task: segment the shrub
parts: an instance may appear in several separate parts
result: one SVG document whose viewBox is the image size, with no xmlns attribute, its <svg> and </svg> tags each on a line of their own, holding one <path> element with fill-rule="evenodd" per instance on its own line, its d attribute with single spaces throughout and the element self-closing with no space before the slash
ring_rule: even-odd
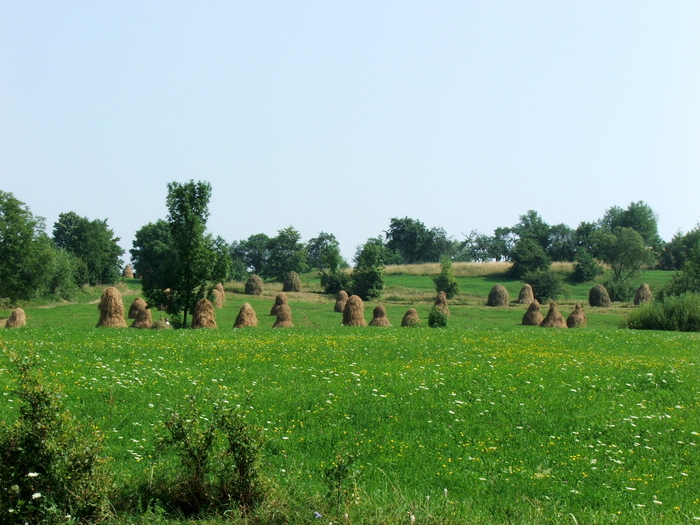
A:
<svg viewBox="0 0 700 525">
<path fill-rule="evenodd" d="M 536 300 L 542 304 L 550 300 L 556 300 L 564 291 L 563 283 L 560 277 L 550 269 L 545 270 L 539 270 L 528 272 L 523 276 L 523 280 L 530 284 L 532 288 L 533 294 Z"/>
<path fill-rule="evenodd" d="M 606 281 L 604 285 L 608 292 L 611 301 L 616 302 L 625 302 L 630 301 L 633 297 L 635 290 L 631 285 L 623 281 Z"/>
<path fill-rule="evenodd" d="M 437 328 L 446 327 L 448 322 L 448 315 L 442 310 L 435 306 L 433 306 L 429 312 L 428 323 L 429 327 L 433 328 Z"/>
<path fill-rule="evenodd" d="M 536 241 L 530 238 L 523 238 L 518 241 L 511 255 L 512 265 L 508 270 L 508 274 L 515 279 L 527 280 L 531 285 L 533 284 L 530 280 L 525 278 L 525 275 L 535 272 L 540 272 L 547 271 L 551 265 L 551 261 L 542 246 Z"/>
<path fill-rule="evenodd" d="M 448 299 L 451 299 L 459 293 L 459 286 L 454 276 L 454 272 L 452 268 L 452 263 L 449 258 L 445 257 L 441 260 L 441 272 L 436 276 L 433 279 L 435 286 L 437 292 L 444 291 Z"/>
<path fill-rule="evenodd" d="M 582 283 L 595 280 L 604 271 L 602 267 L 592 255 L 586 249 L 581 249 L 576 256 L 576 260 L 571 278 L 572 281 Z"/>
<path fill-rule="evenodd" d="M 326 271 L 326 270 L 319 272 L 320 282 L 321 286 L 327 294 L 336 294 L 343 290 L 350 289 L 351 276 L 346 272 L 340 269 L 333 271 Z"/>
<path fill-rule="evenodd" d="M 645 303 L 631 313 L 627 319 L 626 326 L 633 329 L 664 330 L 694 332 L 700 331 L 700 294 L 689 293 L 678 296 L 669 296 L 652 303 Z"/>
<path fill-rule="evenodd" d="M 369 300 L 379 298 L 382 294 L 384 285 L 383 274 L 383 267 L 375 266 L 369 267 L 357 267 L 353 270 L 352 277 L 352 287 L 351 285 L 352 294 L 358 296 L 364 300 Z"/>
</svg>

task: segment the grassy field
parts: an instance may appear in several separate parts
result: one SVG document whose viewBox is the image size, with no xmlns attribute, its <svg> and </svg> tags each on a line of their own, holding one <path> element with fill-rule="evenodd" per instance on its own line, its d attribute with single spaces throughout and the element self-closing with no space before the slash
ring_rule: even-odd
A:
<svg viewBox="0 0 700 525">
<path fill-rule="evenodd" d="M 208 522 L 313 523 L 411 523 L 484 523 L 691 523 L 699 519 L 700 444 L 700 335 L 618 329 L 628 304 L 598 311 L 587 309 L 590 327 L 573 331 L 519 326 L 523 307 L 489 308 L 482 305 L 492 284 L 502 282 L 516 298 L 520 287 L 496 274 L 460 277 L 476 299 L 454 302 L 448 328 L 397 328 L 409 303 L 425 318 L 434 292 L 430 276 L 389 273 L 388 286 L 398 298 L 383 301 L 395 328 L 342 328 L 331 298 L 317 292 L 313 280 L 307 280 L 304 292 L 289 295 L 296 328 L 273 331 L 269 312 L 278 288 L 269 284 L 263 297 L 241 296 L 232 283 L 225 307 L 217 311 L 218 331 L 154 331 L 94 329 L 98 314 L 95 303 L 28 309 L 28 329 L 0 331 L 3 350 L 39 353 L 47 377 L 63 387 L 65 407 L 102 434 L 115 480 L 115 523 L 163 523 L 175 520 L 155 509 L 139 516 L 128 509 L 135 488 L 163 470 L 168 458 L 155 447 L 169 413 L 185 410 L 193 398 L 206 417 L 215 405 L 239 407 L 248 421 L 260 427 L 265 438 L 263 470 L 271 485 L 269 502 L 245 519 L 234 514 Z M 0 421 L 7 425 L 18 413 L 9 361 L 0 361 Z M 258 329 L 231 330 L 241 302 L 253 303 L 261 323 Z M 338 462 L 353 462 L 341 485 L 330 486 L 324 474 Z M 127 307 L 139 291 L 133 282 L 122 285 Z M 573 287 L 571 298 L 561 301 L 563 313 L 582 295 Z"/>
</svg>

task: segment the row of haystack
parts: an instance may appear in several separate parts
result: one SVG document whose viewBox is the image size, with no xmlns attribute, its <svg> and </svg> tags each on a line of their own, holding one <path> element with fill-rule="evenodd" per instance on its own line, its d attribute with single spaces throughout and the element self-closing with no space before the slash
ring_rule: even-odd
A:
<svg viewBox="0 0 700 525">
<path fill-rule="evenodd" d="M 294 271 L 290 271 L 284 278 L 282 292 L 297 292 L 301 291 L 301 285 L 302 287 L 301 279 L 298 273 Z M 246 295 L 261 295 L 263 292 L 263 281 L 257 274 L 250 275 L 245 284 L 244 290 Z"/>
<path fill-rule="evenodd" d="M 604 285 L 598 284 L 593 287 L 589 292 L 589 305 L 593 307 L 610 307 L 612 303 L 608 292 Z M 509 306 L 509 295 L 507 289 L 499 284 L 492 286 L 487 299 L 487 305 L 493 307 Z M 636 291 L 634 298 L 634 305 L 638 305 L 652 301 L 652 294 L 648 284 L 642 283 Z M 530 284 L 525 284 L 520 291 L 517 304 L 528 305 L 535 301 L 534 293 Z"/>
<path fill-rule="evenodd" d="M 548 314 L 544 317 L 540 311 L 540 303 L 534 299 L 529 305 L 527 310 L 522 319 L 522 325 L 533 326 L 563 328 L 574 328 L 586 326 L 587 322 L 585 314 L 580 304 L 576 302 L 574 311 L 565 319 L 559 311 L 555 302 L 551 302 Z"/>
<path fill-rule="evenodd" d="M 355 295 L 348 296 L 347 292 L 341 290 L 336 296 L 336 302 L 334 307 L 334 311 L 342 313 L 342 325 L 347 326 L 358 326 L 363 327 L 368 325 L 364 316 L 364 303 L 360 297 Z M 374 308 L 372 320 L 370 321 L 369 326 L 387 327 L 392 326 L 387 316 L 385 307 L 380 304 Z M 418 313 L 414 308 L 410 308 L 404 315 L 401 322 L 401 327 L 415 327 L 420 325 L 420 319 Z M 450 313 L 447 303 L 447 298 L 445 292 L 440 292 L 436 298 L 435 303 L 435 308 L 442 313 L 449 317 Z"/>
</svg>

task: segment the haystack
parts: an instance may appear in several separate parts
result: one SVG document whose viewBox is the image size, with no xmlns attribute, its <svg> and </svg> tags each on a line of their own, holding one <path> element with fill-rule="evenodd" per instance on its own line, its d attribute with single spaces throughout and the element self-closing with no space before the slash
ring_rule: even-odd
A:
<svg viewBox="0 0 700 525">
<path fill-rule="evenodd" d="M 147 305 L 145 301 L 141 298 L 137 296 L 132 303 L 129 309 L 128 316 L 129 319 L 136 319 L 137 315 L 139 311 L 147 309 Z"/>
<path fill-rule="evenodd" d="M 6 320 L 5 327 L 8 328 L 20 328 L 26 326 L 26 316 L 24 310 L 21 308 L 16 308 L 11 311 L 9 318 Z"/>
<path fill-rule="evenodd" d="M 258 275 L 254 274 L 247 279 L 245 286 L 245 294 L 252 295 L 261 295 L 263 291 L 263 281 Z"/>
<path fill-rule="evenodd" d="M 124 307 L 121 295 L 117 288 L 113 287 L 108 287 L 103 293 L 98 304 L 100 315 L 97 327 L 127 327 L 124 317 Z"/>
<path fill-rule="evenodd" d="M 589 305 L 592 307 L 611 307 L 611 300 L 608 292 L 604 285 L 600 284 L 596 284 L 589 292 Z"/>
<path fill-rule="evenodd" d="M 152 326 L 152 318 L 151 309 L 145 309 L 138 310 L 135 315 L 134 320 L 131 325 L 132 328 L 146 329 L 150 329 Z"/>
<path fill-rule="evenodd" d="M 364 318 L 364 304 L 361 298 L 356 295 L 352 295 L 347 300 L 343 310 L 343 317 L 342 324 L 345 326 L 360 326 L 364 327 L 367 326 L 366 320 Z"/>
<path fill-rule="evenodd" d="M 440 291 L 436 297 L 434 305 L 437 311 L 445 315 L 449 318 L 450 317 L 450 313 L 447 301 L 447 297 L 445 291 Z"/>
<path fill-rule="evenodd" d="M 132 266 L 128 264 L 129 265 L 126 265 L 123 271 L 123 277 L 128 279 L 132 279 L 134 278 L 134 274 Z"/>
<path fill-rule="evenodd" d="M 234 328 L 257 327 L 258 323 L 257 317 L 255 311 L 249 303 L 244 303 L 241 307 L 239 312 L 235 320 L 233 327 Z"/>
<path fill-rule="evenodd" d="M 341 313 L 345 310 L 344 309 L 348 296 L 347 291 L 342 290 L 337 293 L 336 298 L 336 302 L 334 307 L 334 311 Z"/>
<path fill-rule="evenodd" d="M 535 300 L 533 290 L 530 284 L 526 284 L 520 289 L 518 300 L 518 304 L 527 305 L 531 304 Z"/>
<path fill-rule="evenodd" d="M 383 305 L 379 305 L 374 308 L 373 313 L 373 318 L 368 325 L 372 326 L 385 327 L 390 327 L 391 324 L 387 317 L 385 308 Z"/>
<path fill-rule="evenodd" d="M 192 322 L 191 326 L 193 329 L 206 328 L 217 328 L 213 304 L 208 299 L 204 298 L 199 300 L 196 304 L 192 314 Z"/>
<path fill-rule="evenodd" d="M 643 303 L 651 302 L 652 298 L 652 294 L 649 285 L 646 283 L 642 283 L 637 290 L 634 297 L 634 305 L 638 306 Z"/>
<path fill-rule="evenodd" d="M 300 277 L 296 271 L 290 271 L 285 277 L 283 283 L 283 291 L 288 292 L 299 292 L 301 289 L 301 281 Z"/>
<path fill-rule="evenodd" d="M 225 294 L 225 290 L 223 284 L 219 282 L 220 283 L 216 283 L 213 287 L 214 290 L 217 290 L 223 294 Z"/>
<path fill-rule="evenodd" d="M 163 320 L 162 316 L 156 321 L 152 323 L 151 329 L 157 330 L 172 329 L 174 328 L 172 326 L 167 319 Z"/>
<path fill-rule="evenodd" d="M 562 314 L 558 311 L 557 306 L 555 302 L 551 302 L 549 310 L 546 316 L 539 326 L 544 327 L 567 328 L 566 322 Z"/>
<path fill-rule="evenodd" d="M 273 325 L 273 328 L 278 328 L 293 327 L 291 310 L 288 304 L 280 304 L 276 316 L 276 321 Z"/>
<path fill-rule="evenodd" d="M 276 316 L 279 310 L 280 306 L 285 305 L 283 304 L 288 304 L 288 299 L 286 293 L 282 292 L 279 292 L 276 297 L 275 302 L 270 312 L 270 316 Z"/>
<path fill-rule="evenodd" d="M 576 303 L 574 311 L 567 317 L 566 322 L 567 326 L 570 328 L 584 327 L 587 323 L 587 319 L 583 310 L 580 303 Z"/>
<path fill-rule="evenodd" d="M 216 288 L 213 288 L 211 293 L 212 295 L 212 303 L 215 308 L 222 308 L 224 304 L 225 294 Z"/>
<path fill-rule="evenodd" d="M 529 305 L 527 310 L 522 319 L 522 325 L 531 326 L 540 326 L 543 320 L 543 317 L 540 311 L 540 304 L 537 300 L 533 300 Z"/>
<path fill-rule="evenodd" d="M 410 308 L 405 314 L 402 319 L 401 326 L 404 327 L 417 327 L 420 323 L 420 319 L 418 313 L 414 308 Z"/>
<path fill-rule="evenodd" d="M 497 307 L 508 306 L 509 302 L 509 294 L 506 288 L 499 284 L 494 285 L 489 293 L 487 301 L 487 305 L 493 307 Z"/>
</svg>

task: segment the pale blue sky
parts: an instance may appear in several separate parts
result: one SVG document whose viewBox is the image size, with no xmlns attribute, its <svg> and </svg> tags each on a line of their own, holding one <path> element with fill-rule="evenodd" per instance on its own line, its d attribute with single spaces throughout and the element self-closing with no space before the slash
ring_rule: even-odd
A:
<svg viewBox="0 0 700 525">
<path fill-rule="evenodd" d="M 473 229 L 490 235 L 495 227 L 512 225 L 531 208 L 551 224 L 598 220 L 609 207 L 644 199 L 658 214 L 662 238 L 694 228 L 700 217 L 700 1 L 557 1 L 189 2 L 0 1 L 0 189 L 12 192 L 52 226 L 60 212 L 74 211 L 90 218 L 107 219 L 127 251 L 137 229 L 164 216 L 167 181 L 208 180 L 213 186 L 209 230 L 230 242 L 294 225 L 305 241 L 323 231 L 335 234 L 348 260 L 359 244 L 387 229 L 391 217 L 411 217 L 444 229 L 458 240 Z"/>
</svg>

